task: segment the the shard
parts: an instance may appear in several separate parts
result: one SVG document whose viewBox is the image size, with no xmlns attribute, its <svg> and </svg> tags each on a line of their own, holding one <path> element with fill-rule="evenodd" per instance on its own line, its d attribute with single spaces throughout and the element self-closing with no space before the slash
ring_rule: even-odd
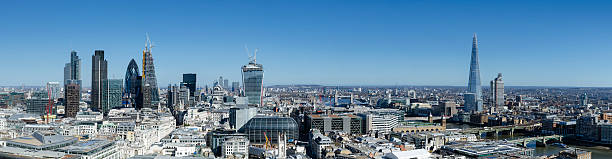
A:
<svg viewBox="0 0 612 159">
<path fill-rule="evenodd" d="M 468 89 L 464 96 L 465 104 L 465 111 L 474 113 L 483 111 L 482 89 L 481 86 L 479 66 L 478 53 L 478 42 L 476 34 L 474 34 L 473 39 L 471 58 L 470 67 L 470 71 L 468 85 Z"/>
</svg>

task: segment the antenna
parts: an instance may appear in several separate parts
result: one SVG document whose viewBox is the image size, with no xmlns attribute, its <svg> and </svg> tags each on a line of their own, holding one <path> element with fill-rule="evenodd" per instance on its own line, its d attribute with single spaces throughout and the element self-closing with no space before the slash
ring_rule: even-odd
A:
<svg viewBox="0 0 612 159">
<path fill-rule="evenodd" d="M 256 63 L 256 57 L 258 50 L 258 49 L 259 48 L 255 49 L 253 59 L 253 63 L 257 64 Z"/>
</svg>

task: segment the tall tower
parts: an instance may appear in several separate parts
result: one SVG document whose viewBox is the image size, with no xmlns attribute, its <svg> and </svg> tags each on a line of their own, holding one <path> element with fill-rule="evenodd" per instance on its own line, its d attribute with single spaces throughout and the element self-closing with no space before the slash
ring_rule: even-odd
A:
<svg viewBox="0 0 612 159">
<path fill-rule="evenodd" d="M 192 73 L 186 73 L 188 74 L 183 74 L 183 84 L 188 88 L 190 92 L 190 96 L 192 96 L 193 97 L 196 90 L 196 80 L 197 82 L 196 74 Z"/>
<path fill-rule="evenodd" d="M 145 45 L 145 49 L 143 52 L 143 72 L 142 79 L 143 103 L 143 107 L 148 108 L 156 109 L 159 101 L 159 97 L 156 77 L 154 64 L 153 59 L 151 52 L 152 47 L 153 47 L 152 43 L 147 34 L 147 37 Z"/>
<path fill-rule="evenodd" d="M 257 49 L 253 57 L 252 57 L 250 62 L 242 67 L 242 77 L 243 81 L 244 93 L 248 100 L 248 105 L 257 105 L 262 106 L 263 82 L 264 71 L 262 65 L 256 63 L 256 55 Z"/>
<path fill-rule="evenodd" d="M 133 58 L 129 63 L 126 71 L 124 89 L 123 91 L 124 105 L 138 109 L 142 108 L 143 97 L 142 92 L 142 77 L 140 74 L 136 61 Z"/>
<path fill-rule="evenodd" d="M 92 83 L 91 88 L 92 86 L 91 100 L 92 102 L 91 109 L 97 111 L 102 111 L 102 105 L 103 95 L 102 95 L 104 87 L 103 86 L 103 82 L 107 80 L 107 62 L 104 58 L 104 51 L 102 50 L 95 50 L 95 52 L 93 56 L 92 57 Z"/>
<path fill-rule="evenodd" d="M 504 98 L 504 84 L 502 79 L 502 75 L 500 72 L 497 77 L 498 78 L 496 78 L 490 82 L 491 87 L 491 102 L 493 107 L 495 107 L 496 111 L 499 111 L 501 109 L 500 107 L 504 106 L 505 99 Z"/>
<path fill-rule="evenodd" d="M 64 83 L 64 98 L 66 117 L 74 117 L 78 111 L 79 107 L 81 94 L 80 93 L 82 83 L 80 74 L 81 64 L 81 60 L 78 56 L 76 51 L 72 50 L 70 54 L 70 62 L 65 64 L 64 73 L 65 78 Z"/>
<path fill-rule="evenodd" d="M 465 100 L 465 112 L 480 112 L 483 110 L 482 91 L 480 77 L 479 65 L 478 54 L 478 43 L 477 36 L 474 32 L 473 40 L 471 58 L 469 79 L 467 92 L 464 96 Z"/>
</svg>

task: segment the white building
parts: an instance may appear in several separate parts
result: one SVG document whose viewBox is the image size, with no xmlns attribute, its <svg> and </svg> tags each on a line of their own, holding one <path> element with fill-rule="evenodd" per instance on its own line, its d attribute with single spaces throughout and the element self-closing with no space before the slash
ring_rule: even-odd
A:
<svg viewBox="0 0 612 159">
<path fill-rule="evenodd" d="M 249 140 L 244 136 L 227 136 L 221 146 L 222 148 L 222 154 L 224 158 L 230 158 L 230 156 L 233 158 L 248 158 Z"/>
</svg>

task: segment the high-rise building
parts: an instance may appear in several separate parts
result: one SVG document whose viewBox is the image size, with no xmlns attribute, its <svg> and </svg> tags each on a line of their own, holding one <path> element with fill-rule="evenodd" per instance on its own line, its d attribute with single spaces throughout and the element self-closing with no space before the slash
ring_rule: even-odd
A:
<svg viewBox="0 0 612 159">
<path fill-rule="evenodd" d="M 499 73 L 497 78 L 496 78 L 490 82 L 491 88 L 490 86 L 491 92 L 491 102 L 493 107 L 495 107 L 496 111 L 499 111 L 501 109 L 500 107 L 504 106 L 505 99 L 504 98 L 504 84 L 502 79 L 502 75 L 503 74 Z"/>
<path fill-rule="evenodd" d="M 168 110 L 169 108 L 171 112 L 174 113 L 175 108 L 174 107 L 178 102 L 178 88 L 175 84 L 175 86 L 173 86 L 169 84 L 168 87 L 168 91 L 166 95 L 167 102 L 166 102 Z"/>
<path fill-rule="evenodd" d="M 103 96 L 102 98 L 103 87 L 103 83 L 107 78 L 107 62 L 104 58 L 104 51 L 102 50 L 95 50 L 95 52 L 93 56 L 92 57 L 92 71 L 91 100 L 92 102 L 91 109 L 95 111 L 102 111 L 102 104 Z"/>
<path fill-rule="evenodd" d="M 143 68 L 142 81 L 143 103 L 143 107 L 148 108 L 157 109 L 157 105 L 159 101 L 159 96 L 156 77 L 155 69 L 153 59 L 151 52 L 152 45 L 150 40 L 147 35 L 147 41 L 145 46 L 145 50 L 143 52 Z"/>
<path fill-rule="evenodd" d="M 50 95 L 52 100 L 53 99 L 58 99 L 60 96 L 60 83 L 58 82 L 48 82 L 46 88 L 47 91 Z"/>
<path fill-rule="evenodd" d="M 65 64 L 64 71 L 64 81 L 62 82 L 66 83 L 67 80 L 80 80 L 81 76 L 80 70 L 81 66 L 81 60 L 78 56 L 76 51 L 72 50 L 74 51 L 71 51 L 70 62 Z"/>
<path fill-rule="evenodd" d="M 79 111 L 80 97 L 80 90 L 81 86 L 79 80 L 68 80 L 65 86 L 65 116 L 68 117 L 75 117 L 78 111 Z"/>
<path fill-rule="evenodd" d="M 124 105 L 138 109 L 142 108 L 142 90 L 141 92 L 142 84 L 141 78 L 137 64 L 133 58 L 129 63 L 126 72 L 125 81 L 123 93 L 124 102 L 123 105 Z"/>
<path fill-rule="evenodd" d="M 479 63 L 478 56 L 478 42 L 476 34 L 474 34 L 473 39 L 471 58 L 469 80 L 467 93 L 464 94 L 465 106 L 465 112 L 479 112 L 483 111 L 482 91 L 480 79 Z"/>
<path fill-rule="evenodd" d="M 183 74 L 183 84 L 188 88 L 190 92 L 190 96 L 194 96 L 194 94 L 196 90 L 196 83 L 197 77 L 196 79 L 196 74 L 192 73 L 186 73 L 188 74 Z"/>
<path fill-rule="evenodd" d="M 234 92 L 239 92 L 240 87 L 239 84 L 240 86 L 239 82 L 232 82 L 232 86 L 231 91 Z"/>
<path fill-rule="evenodd" d="M 226 90 L 230 90 L 229 85 L 229 80 L 227 79 L 226 78 L 223 82 L 223 88 Z"/>
<path fill-rule="evenodd" d="M 34 92 L 34 93 L 31 98 L 26 99 L 26 112 L 28 113 L 40 115 L 43 115 L 47 113 L 47 109 L 49 105 L 49 101 L 48 94 L 47 92 Z M 55 114 L 53 110 L 51 114 Z"/>
<path fill-rule="evenodd" d="M 588 97 L 586 93 L 584 93 L 584 94 L 580 96 L 580 106 L 588 106 Z"/>
<path fill-rule="evenodd" d="M 222 76 L 220 76 L 217 82 L 218 85 L 222 87 L 223 87 L 224 83 L 223 84 L 224 80 Z"/>
<path fill-rule="evenodd" d="M 257 115 L 257 108 L 255 107 L 242 106 L 238 106 L 236 107 L 230 108 L 229 117 L 229 123 L 230 127 L 236 130 L 240 129 L 245 124 L 249 121 L 249 120 Z"/>
<path fill-rule="evenodd" d="M 108 79 L 103 81 L 102 88 L 102 99 L 101 103 L 102 107 L 101 111 L 102 113 L 107 114 L 111 108 L 120 107 L 122 106 L 122 95 L 123 83 L 122 79 Z"/>
<path fill-rule="evenodd" d="M 251 105 L 257 105 L 262 106 L 263 82 L 264 71 L 262 65 L 256 63 L 256 58 L 254 57 L 248 64 L 242 67 L 242 75 L 244 91 L 244 95 L 248 98 L 248 104 Z"/>
</svg>

